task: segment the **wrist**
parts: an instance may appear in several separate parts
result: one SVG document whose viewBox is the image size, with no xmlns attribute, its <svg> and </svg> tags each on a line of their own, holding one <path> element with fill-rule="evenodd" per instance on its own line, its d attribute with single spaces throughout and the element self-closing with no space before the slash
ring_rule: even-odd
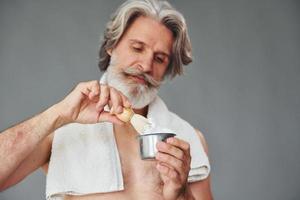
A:
<svg viewBox="0 0 300 200">
<path fill-rule="evenodd" d="M 48 135 L 53 132 L 57 129 L 64 125 L 63 119 L 62 121 L 61 118 L 58 106 L 55 104 L 44 111 L 30 120 L 30 123 L 26 123 L 31 125 L 30 133 L 35 133 L 36 137 L 39 141 L 42 140 Z"/>
<path fill-rule="evenodd" d="M 53 131 L 63 126 L 68 123 L 64 118 L 62 113 L 62 109 L 61 109 L 59 104 L 55 104 L 49 108 L 45 111 L 44 110 L 44 114 L 48 121 L 49 122 L 53 125 L 52 126 Z"/>
</svg>

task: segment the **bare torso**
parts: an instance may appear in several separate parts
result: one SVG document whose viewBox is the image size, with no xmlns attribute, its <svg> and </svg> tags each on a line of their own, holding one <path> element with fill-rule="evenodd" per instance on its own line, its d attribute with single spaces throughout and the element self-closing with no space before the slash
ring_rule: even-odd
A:
<svg viewBox="0 0 300 200">
<path fill-rule="evenodd" d="M 119 192 L 101 193 L 79 196 L 65 196 L 64 200 L 103 200 L 120 199 L 141 200 L 139 199 L 148 200 L 157 200 L 162 199 L 162 182 L 160 178 L 159 174 L 155 167 L 156 165 L 156 161 L 144 161 L 140 159 L 139 154 L 139 150 L 138 141 L 136 138 L 136 134 L 137 134 L 131 126 L 121 127 L 115 127 L 114 128 L 116 140 L 118 147 L 120 157 L 121 161 L 124 184 L 124 190 Z"/>
</svg>

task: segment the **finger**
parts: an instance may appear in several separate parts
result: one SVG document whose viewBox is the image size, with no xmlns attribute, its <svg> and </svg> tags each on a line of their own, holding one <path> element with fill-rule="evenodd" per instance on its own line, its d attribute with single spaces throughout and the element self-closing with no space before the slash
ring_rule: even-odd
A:
<svg viewBox="0 0 300 200">
<path fill-rule="evenodd" d="M 77 85 L 77 89 L 78 87 L 80 91 L 87 96 L 88 96 L 93 89 L 93 87 L 94 89 L 96 85 L 99 84 L 98 81 L 94 80 L 93 81 L 83 82 L 82 82 Z"/>
<path fill-rule="evenodd" d="M 176 158 L 168 154 L 163 153 L 159 152 L 156 155 L 156 159 L 160 162 L 166 163 L 168 165 L 174 168 L 179 174 L 184 175 L 185 175 L 185 170 L 186 172 L 185 168 L 184 163 L 183 161 Z"/>
<path fill-rule="evenodd" d="M 95 102 L 93 103 L 97 103 L 99 100 L 99 95 L 98 94 L 94 94 L 90 93 L 89 96 L 90 101 Z"/>
<path fill-rule="evenodd" d="M 174 137 L 170 138 L 168 138 L 166 142 L 169 144 L 173 145 L 183 150 L 184 151 L 185 155 L 190 156 L 190 144 L 187 142 L 178 138 Z"/>
<path fill-rule="evenodd" d="M 109 99 L 110 92 L 109 91 L 109 87 L 107 85 L 101 84 L 100 87 L 100 97 L 98 102 L 96 106 L 97 109 L 101 109 L 108 103 Z"/>
<path fill-rule="evenodd" d="M 90 86 L 89 84 L 89 88 L 90 92 L 89 95 L 89 99 L 97 102 L 99 100 L 100 86 L 99 82 L 97 81 L 92 81 Z"/>
<path fill-rule="evenodd" d="M 112 102 L 112 107 L 114 114 L 119 114 L 123 112 L 122 99 L 118 91 L 112 87 L 110 87 L 110 99 Z"/>
<path fill-rule="evenodd" d="M 131 104 L 127 97 L 120 92 L 119 93 L 122 99 L 123 105 L 125 108 L 130 108 L 131 106 Z"/>
<path fill-rule="evenodd" d="M 184 160 L 184 156 L 185 156 L 184 152 L 179 148 L 168 143 L 164 142 L 158 142 L 156 145 L 156 146 L 158 150 L 158 151 L 169 154 L 177 158 L 177 159 Z"/>
<path fill-rule="evenodd" d="M 167 166 L 162 163 L 157 163 L 156 167 L 159 172 L 163 175 L 166 176 L 172 180 L 177 182 L 179 177 L 178 173 L 173 169 Z"/>
<path fill-rule="evenodd" d="M 114 115 L 113 115 L 108 112 L 104 111 L 105 112 L 101 112 L 98 119 L 98 122 L 109 122 L 120 125 L 124 125 L 124 122 L 119 119 Z"/>
<path fill-rule="evenodd" d="M 83 82 L 79 83 L 76 87 L 75 90 L 78 91 L 86 96 L 88 96 L 90 92 L 90 91 L 89 87 L 86 86 L 90 83 L 88 82 Z"/>
<path fill-rule="evenodd" d="M 110 114 L 114 114 L 113 107 L 112 108 L 113 105 L 111 99 L 110 101 L 109 99 L 108 104 L 110 110 Z"/>
</svg>

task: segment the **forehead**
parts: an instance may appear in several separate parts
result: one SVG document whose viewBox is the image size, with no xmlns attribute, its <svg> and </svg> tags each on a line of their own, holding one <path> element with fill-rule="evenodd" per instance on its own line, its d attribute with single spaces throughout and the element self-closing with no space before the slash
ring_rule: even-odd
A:
<svg viewBox="0 0 300 200">
<path fill-rule="evenodd" d="M 149 17 L 145 17 L 141 16 L 134 20 L 130 26 L 128 28 L 124 34 L 121 40 L 129 41 L 136 40 L 140 41 L 147 45 L 155 50 L 163 51 L 169 54 L 171 53 L 171 51 L 173 43 L 173 35 L 171 31 L 166 26 L 159 22 Z"/>
</svg>

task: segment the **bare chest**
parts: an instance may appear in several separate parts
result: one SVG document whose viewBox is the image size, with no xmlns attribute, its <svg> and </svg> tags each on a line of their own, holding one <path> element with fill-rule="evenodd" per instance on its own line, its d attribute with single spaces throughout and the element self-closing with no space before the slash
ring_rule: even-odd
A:
<svg viewBox="0 0 300 200">
<path fill-rule="evenodd" d="M 118 146 L 121 163 L 124 182 L 125 190 L 137 192 L 153 192 L 161 195 L 161 184 L 162 184 L 160 176 L 156 168 L 157 161 L 153 160 L 153 161 L 146 160 L 140 160 L 138 140 L 131 140 L 127 141 L 117 140 L 117 144 Z"/>
</svg>

